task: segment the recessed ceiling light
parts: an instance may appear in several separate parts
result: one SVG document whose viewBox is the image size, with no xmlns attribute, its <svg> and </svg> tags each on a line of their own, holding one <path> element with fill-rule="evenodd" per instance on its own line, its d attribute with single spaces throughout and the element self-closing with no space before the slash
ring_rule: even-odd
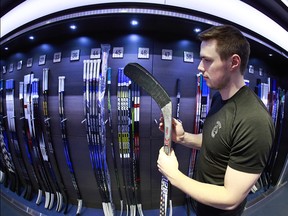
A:
<svg viewBox="0 0 288 216">
<path fill-rule="evenodd" d="M 198 33 L 202 30 L 199 28 L 194 28 L 194 32 L 197 33 Z"/>
<path fill-rule="evenodd" d="M 78 27 L 76 25 L 70 25 L 70 29 L 74 30 Z"/>
<path fill-rule="evenodd" d="M 10 48 L 6 47 L 3 49 L 7 50 Z"/>
<path fill-rule="evenodd" d="M 29 36 L 30 41 L 31 40 L 34 40 L 35 39 L 34 36 Z"/>
<path fill-rule="evenodd" d="M 271 53 L 268 55 L 271 57 L 274 55 Z"/>
<path fill-rule="evenodd" d="M 137 26 L 139 24 L 137 20 L 133 20 L 129 23 L 133 26 Z"/>
</svg>

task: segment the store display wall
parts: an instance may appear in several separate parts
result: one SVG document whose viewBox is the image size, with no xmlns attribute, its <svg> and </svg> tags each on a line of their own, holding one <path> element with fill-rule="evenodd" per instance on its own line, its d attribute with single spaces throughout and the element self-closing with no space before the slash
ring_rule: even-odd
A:
<svg viewBox="0 0 288 216">
<path fill-rule="evenodd" d="M 196 77 L 199 60 L 199 41 L 183 37 L 172 37 L 166 38 L 148 34 L 116 34 L 112 36 L 88 35 L 56 41 L 48 41 L 44 44 L 33 46 L 29 50 L 13 54 L 9 58 L 1 60 L 1 68 L 6 65 L 6 73 L 1 72 L 1 78 L 5 80 L 10 79 L 15 79 L 15 92 L 16 122 L 19 134 L 21 130 L 19 126 L 19 108 L 18 93 L 19 81 L 23 81 L 24 76 L 32 72 L 42 83 L 42 74 L 43 68 L 49 68 L 49 110 L 51 121 L 53 141 L 58 164 L 68 193 L 69 201 L 76 204 L 76 195 L 73 188 L 64 155 L 58 111 L 58 76 L 65 76 L 65 99 L 68 135 L 70 143 L 71 157 L 83 200 L 83 204 L 88 207 L 101 208 L 101 202 L 96 182 L 89 157 L 89 151 L 86 136 L 85 124 L 81 123 L 84 119 L 83 108 L 83 60 L 90 59 L 91 48 L 99 48 L 104 44 L 111 44 L 108 66 L 112 68 L 112 99 L 113 129 L 117 132 L 117 100 L 116 96 L 117 88 L 117 70 L 130 62 L 138 62 L 156 77 L 171 97 L 173 104 L 173 114 L 176 110 L 176 80 L 181 79 L 181 90 L 180 119 L 182 119 L 185 130 L 192 133 L 195 115 Z M 158 126 L 155 122 L 161 115 L 160 110 L 155 102 L 142 89 L 141 93 L 140 112 L 140 167 L 142 204 L 144 209 L 154 209 L 159 208 L 161 174 L 158 172 L 156 164 L 159 149 L 163 144 L 163 134 L 158 130 Z M 266 83 L 273 72 L 261 59 L 253 58 L 249 64 L 254 66 L 254 73 L 249 73 L 248 68 L 245 77 L 250 81 L 249 86 L 253 89 L 257 86 L 257 78 Z M 119 208 L 118 196 L 112 163 L 110 141 L 111 137 L 107 136 L 107 147 L 108 163 L 110 171 L 114 205 Z M 177 146 L 176 151 L 180 164 L 180 170 L 187 174 L 190 154 L 189 150 L 181 146 Z M 185 201 L 185 195 L 173 187 L 173 199 L 174 205 L 183 205 Z M 149 58 L 138 58 L 138 51 L 139 47 L 149 48 Z M 113 58 L 113 48 L 124 47 L 123 57 Z M 171 60 L 164 60 L 162 56 L 162 49 L 167 49 L 173 52 Z M 184 61 L 184 51 L 193 53 L 193 62 Z M 61 51 L 61 62 L 53 63 L 54 54 Z M 75 50 L 79 50 L 79 59 L 71 60 L 71 53 Z M 27 60 L 33 58 L 32 67 L 27 67 Z M 24 150 L 23 138 L 20 134 L 20 144 Z M 41 57 L 42 61 L 45 54 L 45 62 L 38 64 Z M 116 135 L 113 142 L 117 145 Z M 20 61 L 23 61 L 20 69 Z"/>
</svg>

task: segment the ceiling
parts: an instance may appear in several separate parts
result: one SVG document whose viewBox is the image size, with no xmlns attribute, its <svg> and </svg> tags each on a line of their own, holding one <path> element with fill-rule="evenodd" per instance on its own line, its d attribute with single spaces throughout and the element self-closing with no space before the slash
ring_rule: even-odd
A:
<svg viewBox="0 0 288 216">
<path fill-rule="evenodd" d="M 288 31 L 288 7 L 280 0 L 240 0 L 252 6 L 266 15 L 275 21 L 285 29 Z"/>
<path fill-rule="evenodd" d="M 119 15 L 107 16 L 103 16 L 95 18 L 89 18 L 88 23 L 86 19 L 77 19 L 77 24 L 79 27 L 78 34 L 99 34 L 104 32 L 115 31 L 124 33 L 131 30 L 128 24 L 131 17 L 136 17 L 141 19 L 142 26 L 145 26 L 145 32 L 143 32 L 139 29 L 134 30 L 142 33 L 148 33 L 153 32 L 153 35 L 166 36 L 171 34 L 175 35 L 177 31 L 178 36 L 182 36 L 180 34 L 185 32 L 186 36 L 192 37 L 196 34 L 190 30 L 196 27 L 198 27 L 205 29 L 210 26 L 196 22 L 181 21 L 174 18 L 161 18 L 153 19 L 153 16 L 137 15 L 130 15 L 121 16 L 121 20 Z M 288 31 L 288 8 L 279 0 L 241 0 L 244 2 L 254 7 L 274 20 L 285 29 Z M 50 40 L 59 40 L 59 38 L 65 38 L 75 36 L 76 33 L 71 34 L 67 26 L 71 23 L 71 20 L 53 25 L 49 27 L 41 28 L 34 30 L 33 33 L 37 33 L 38 43 L 44 43 L 48 36 Z M 267 56 L 271 51 L 270 49 L 262 45 L 251 41 L 252 52 L 251 54 L 271 63 L 277 65 L 287 65 L 288 69 L 288 62 L 286 58 L 277 53 L 273 58 Z M 27 34 L 24 34 L 8 42 L 9 50 L 10 51 L 0 55 L 8 55 L 19 50 L 19 46 L 22 49 L 28 49 L 31 44 L 27 42 Z M 1 17 L 16 6 L 25 1 L 21 0 L 1 0 Z M 91 28 L 91 26 L 97 26 L 97 28 Z M 262 39 L 260 35 L 256 35 Z"/>
<path fill-rule="evenodd" d="M 279 24 L 285 29 L 288 31 L 288 7 L 280 0 L 240 0 L 252 6 L 258 10 L 265 14 L 269 17 L 274 20 Z M 1 8 L 0 13 L 1 17 L 6 13 L 21 3 L 25 1 L 26 0 L 1 0 L 0 2 Z"/>
</svg>

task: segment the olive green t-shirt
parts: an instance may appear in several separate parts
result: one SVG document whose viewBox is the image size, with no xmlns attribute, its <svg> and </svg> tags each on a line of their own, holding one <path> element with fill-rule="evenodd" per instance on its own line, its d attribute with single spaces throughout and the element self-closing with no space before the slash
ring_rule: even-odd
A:
<svg viewBox="0 0 288 216">
<path fill-rule="evenodd" d="M 216 93 L 212 101 L 211 108 L 205 121 L 203 128 L 203 136 L 202 145 L 197 163 L 196 174 L 196 179 L 201 182 L 223 186 L 225 173 L 228 166 L 236 170 L 249 173 L 262 173 L 267 161 L 274 137 L 274 127 L 272 119 L 265 106 L 256 94 L 248 86 L 243 86 L 236 94 L 226 101 L 223 101 L 220 94 Z M 212 216 L 221 215 L 226 215 L 228 214 L 215 214 Z M 228 215 L 234 215 L 233 213 Z"/>
</svg>

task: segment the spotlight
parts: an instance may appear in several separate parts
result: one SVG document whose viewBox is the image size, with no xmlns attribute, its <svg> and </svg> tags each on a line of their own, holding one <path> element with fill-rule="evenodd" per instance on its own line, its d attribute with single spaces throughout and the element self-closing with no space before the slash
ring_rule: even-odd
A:
<svg viewBox="0 0 288 216">
<path fill-rule="evenodd" d="M 30 41 L 31 40 L 34 40 L 35 39 L 34 36 L 29 36 Z"/>
<path fill-rule="evenodd" d="M 78 27 L 76 25 L 70 25 L 70 29 L 74 30 Z"/>
<path fill-rule="evenodd" d="M 194 28 L 194 32 L 197 33 L 198 33 L 202 30 L 199 28 Z"/>
<path fill-rule="evenodd" d="M 137 20 L 133 20 L 129 23 L 133 26 L 137 26 L 138 25 L 138 21 Z"/>
</svg>

